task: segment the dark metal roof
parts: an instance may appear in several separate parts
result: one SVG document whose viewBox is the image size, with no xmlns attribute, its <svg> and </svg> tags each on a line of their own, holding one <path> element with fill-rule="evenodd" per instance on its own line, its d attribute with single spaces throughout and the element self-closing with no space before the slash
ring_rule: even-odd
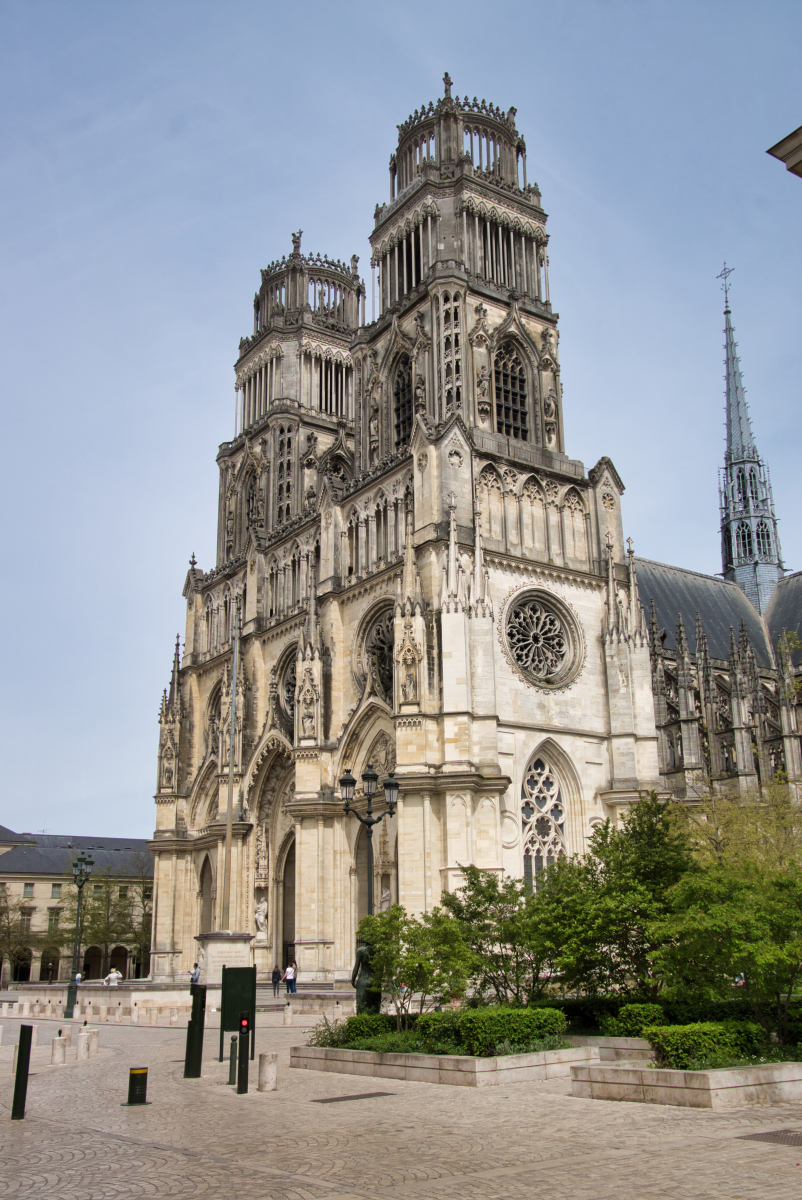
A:
<svg viewBox="0 0 802 1200">
<path fill-rule="evenodd" d="M 635 559 L 639 592 L 648 622 L 650 614 L 650 602 L 654 600 L 659 628 L 668 631 L 664 647 L 675 650 L 678 613 L 682 615 L 690 653 L 696 653 L 696 615 L 700 614 L 710 653 L 713 658 L 728 659 L 730 650 L 730 628 L 738 638 L 742 619 L 760 667 L 772 667 L 771 653 L 761 617 L 738 586 L 722 579 L 644 559 Z"/>
<path fill-rule="evenodd" d="M 0 844 L 10 844 L 14 845 L 25 844 L 35 844 L 36 840 L 31 834 L 25 833 L 19 834 L 15 833 L 3 825 L 0 825 Z"/>
<path fill-rule="evenodd" d="M 52 835 L 37 835 L 38 845 L 17 845 L 0 857 L 0 875 L 32 875 L 39 874 L 62 875 L 70 871 L 76 852 L 89 850 L 94 861 L 93 873 L 97 874 L 108 871 L 115 875 L 140 875 L 140 856 L 144 856 L 145 874 L 153 875 L 153 857 L 146 841 L 141 839 L 108 839 L 74 838 Z"/>
<path fill-rule="evenodd" d="M 766 611 L 765 618 L 774 647 L 785 631 L 794 632 L 802 639 L 802 572 L 797 572 L 780 580 L 773 593 Z M 798 652 L 793 656 L 795 664 L 802 662 L 802 653 Z"/>
</svg>

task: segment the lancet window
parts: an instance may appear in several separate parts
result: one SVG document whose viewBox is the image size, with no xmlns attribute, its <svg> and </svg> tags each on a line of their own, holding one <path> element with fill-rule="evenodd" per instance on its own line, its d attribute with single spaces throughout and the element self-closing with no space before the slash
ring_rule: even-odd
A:
<svg viewBox="0 0 802 1200">
<path fill-rule="evenodd" d="M 753 503 L 757 503 L 759 500 L 759 492 L 757 476 L 755 469 L 751 468 L 749 472 L 749 495 Z"/>
<path fill-rule="evenodd" d="M 280 524 L 290 519 L 292 511 L 293 479 L 293 428 L 281 426 L 278 431 L 275 478 L 276 484 L 276 524 Z"/>
<path fill-rule="evenodd" d="M 566 855 L 565 822 L 565 811 L 558 777 L 546 759 L 538 755 L 530 764 L 524 775 L 521 793 L 521 813 L 524 856 L 524 877 L 528 885 L 536 888 L 544 872 L 559 858 Z"/>
<path fill-rule="evenodd" d="M 459 295 L 444 292 L 441 297 L 435 297 L 435 329 L 437 340 L 438 419 L 443 420 L 453 412 L 461 410 L 462 390 L 462 343 L 461 304 Z"/>
<path fill-rule="evenodd" d="M 528 426 L 527 395 L 526 375 L 524 366 L 514 344 L 508 342 L 502 345 L 494 356 L 494 376 L 497 432 L 518 440 L 527 441 L 529 437 Z"/>
<path fill-rule="evenodd" d="M 395 449 L 399 450 L 408 442 L 411 434 L 413 421 L 413 393 L 411 360 L 408 355 L 403 355 L 397 367 L 393 389 L 394 397 Z"/>
<path fill-rule="evenodd" d="M 758 555 L 762 558 L 768 558 L 772 553 L 771 535 L 768 525 L 765 521 L 760 521 L 756 528 L 756 536 Z"/>
<path fill-rule="evenodd" d="M 751 559 L 753 555 L 753 544 L 751 528 L 744 521 L 737 525 L 736 534 L 737 555 L 741 559 Z"/>
</svg>

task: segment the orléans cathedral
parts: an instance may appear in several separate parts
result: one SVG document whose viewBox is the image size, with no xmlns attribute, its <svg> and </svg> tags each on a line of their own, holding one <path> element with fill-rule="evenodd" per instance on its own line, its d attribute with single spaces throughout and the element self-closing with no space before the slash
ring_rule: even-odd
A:
<svg viewBox="0 0 802 1200">
<path fill-rule="evenodd" d="M 234 721 L 231 929 L 249 932 L 259 973 L 296 958 L 302 980 L 330 983 L 350 977 L 357 928 L 371 887 L 376 910 L 398 901 L 415 913 L 432 909 L 468 863 L 534 881 L 558 855 L 582 851 L 595 825 L 621 813 L 646 788 L 686 800 L 706 788 L 749 790 L 778 771 L 802 784 L 799 711 L 791 682 L 798 669 L 782 638 L 785 630 L 801 632 L 802 574 L 787 576 L 782 562 L 768 474 L 754 444 L 727 303 L 727 454 L 721 480 L 722 579 L 635 558 L 622 523 L 622 480 L 606 455 L 588 470 L 565 452 L 557 318 L 550 299 L 547 219 L 512 109 L 453 95 L 446 75 L 444 97 L 406 119 L 390 162 L 389 199 L 375 208 L 369 286 L 350 263 L 302 252 L 300 230 L 288 255 L 262 269 L 250 336 L 241 340 L 236 364 L 237 422 L 234 439 L 220 445 L 217 559 L 208 571 L 193 560 L 185 582 L 186 634 L 160 714 L 153 977 L 180 978 L 198 957 L 195 936 L 221 928 L 223 846 L 228 802 L 234 628 L 240 623 Z M 400 782 L 398 812 L 376 832 L 372 878 L 368 878 L 365 830 L 344 809 L 338 781 L 348 767 L 359 782 L 367 766 Z"/>
</svg>

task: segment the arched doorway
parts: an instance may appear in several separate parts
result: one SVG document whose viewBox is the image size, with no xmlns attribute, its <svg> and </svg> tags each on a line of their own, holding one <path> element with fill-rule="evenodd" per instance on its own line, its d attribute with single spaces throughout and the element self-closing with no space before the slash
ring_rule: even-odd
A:
<svg viewBox="0 0 802 1200">
<path fill-rule="evenodd" d="M 118 945 L 112 949 L 110 957 L 110 970 L 116 968 L 121 974 L 124 980 L 128 978 L 128 950 L 123 946 Z"/>
<path fill-rule="evenodd" d="M 367 835 L 364 827 L 360 825 L 357 837 L 355 853 L 356 879 L 356 918 L 357 926 L 361 920 L 368 912 L 368 875 L 367 852 Z"/>
<path fill-rule="evenodd" d="M 13 982 L 29 982 L 31 971 L 31 952 L 29 948 L 18 953 L 13 962 Z"/>
<path fill-rule="evenodd" d="M 285 967 L 295 959 L 295 905 L 296 883 L 296 851 L 294 837 L 284 859 L 284 867 L 282 875 L 282 922 L 283 966 Z"/>
<path fill-rule="evenodd" d="M 200 916 L 199 933 L 204 934 L 212 931 L 212 870 L 208 855 L 204 859 L 200 877 Z"/>
<path fill-rule="evenodd" d="M 83 980 L 102 979 L 102 967 L 103 957 L 101 948 L 97 946 L 91 946 L 85 949 L 83 967 Z"/>
</svg>

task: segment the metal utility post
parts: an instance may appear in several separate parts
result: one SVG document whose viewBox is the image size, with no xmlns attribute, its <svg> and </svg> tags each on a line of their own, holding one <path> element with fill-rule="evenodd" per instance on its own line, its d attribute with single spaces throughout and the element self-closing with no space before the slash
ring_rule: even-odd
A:
<svg viewBox="0 0 802 1200">
<path fill-rule="evenodd" d="M 12 1120 L 24 1120 L 33 1030 L 32 1025 L 22 1024 L 19 1030 L 19 1041 L 17 1051 L 17 1065 L 11 1115 Z"/>
<path fill-rule="evenodd" d="M 378 776 L 369 763 L 362 775 L 363 792 L 367 799 L 367 810 L 364 816 L 350 806 L 354 796 L 356 781 L 348 768 L 339 781 L 344 802 L 344 813 L 353 813 L 366 829 L 367 843 L 367 861 L 368 883 L 367 907 L 368 915 L 372 915 L 374 910 L 373 895 L 374 888 L 373 871 L 372 828 L 381 822 L 385 816 L 393 817 L 398 797 L 399 783 L 392 774 L 385 780 L 383 786 L 387 810 L 374 816 L 372 809 L 372 802 L 377 788 Z"/>
<path fill-rule="evenodd" d="M 222 913 L 221 930 L 230 931 L 231 858 L 233 810 L 233 780 L 235 757 L 237 679 L 239 646 L 239 634 L 240 600 L 237 596 L 235 610 L 231 694 L 231 715 L 229 761 L 228 793 L 224 866 Z"/>
<path fill-rule="evenodd" d="M 63 1016 L 67 1019 L 72 1018 L 77 998 L 77 987 L 76 978 L 80 948 L 81 930 L 82 896 L 83 889 L 91 873 L 94 861 L 89 855 L 79 854 L 73 864 L 72 871 L 75 884 L 78 890 L 77 910 L 71 976 L 68 987 L 67 1000 Z"/>
</svg>

